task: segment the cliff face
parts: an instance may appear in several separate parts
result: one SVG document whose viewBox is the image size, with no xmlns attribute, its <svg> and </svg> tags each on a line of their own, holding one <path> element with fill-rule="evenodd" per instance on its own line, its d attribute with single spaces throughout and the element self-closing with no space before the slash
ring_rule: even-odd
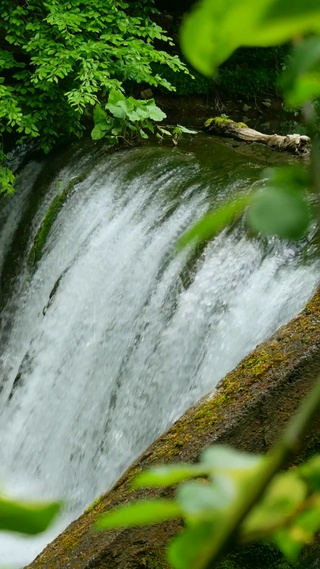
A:
<svg viewBox="0 0 320 569">
<path fill-rule="evenodd" d="M 226 376 L 216 391 L 191 408 L 134 463 L 112 489 L 104 495 L 78 519 L 74 522 L 29 565 L 29 569 L 59 569 L 63 568 L 78 569 L 136 569 L 141 568 L 155 569 L 167 567 L 164 554 L 164 548 L 167 541 L 181 527 L 177 521 L 149 527 L 98 533 L 93 532 L 93 526 L 100 515 L 120 503 L 142 497 L 170 495 L 170 490 L 132 491 L 130 481 L 142 469 L 158 463 L 183 461 L 194 462 L 203 448 L 214 443 L 226 443 L 243 450 L 260 453 L 268 449 L 278 436 L 320 370 L 320 289 L 302 312 L 267 341 L 260 345 L 240 363 L 238 367 Z M 320 417 L 305 441 L 302 458 L 320 449 Z M 270 558 L 252 561 L 252 552 L 247 566 L 271 567 Z M 246 561 L 230 561 L 228 568 L 247 568 Z M 317 545 L 309 555 L 314 559 L 318 554 Z M 273 567 L 279 566 L 275 556 Z M 281 564 L 282 569 L 290 565 Z M 265 549 L 261 555 L 266 556 Z"/>
</svg>

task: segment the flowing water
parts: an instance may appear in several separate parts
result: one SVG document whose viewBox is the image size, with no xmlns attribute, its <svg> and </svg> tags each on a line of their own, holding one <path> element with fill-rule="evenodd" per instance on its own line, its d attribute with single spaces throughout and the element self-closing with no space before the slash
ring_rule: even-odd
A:
<svg viewBox="0 0 320 569">
<path fill-rule="evenodd" d="M 195 257 L 188 251 L 176 254 L 174 245 L 181 232 L 210 207 L 236 192 L 244 191 L 258 182 L 264 164 L 240 155 L 216 142 L 200 140 L 201 152 L 179 149 L 147 147 L 108 155 L 99 146 L 61 154 L 53 164 L 30 161 L 20 174 L 20 190 L 0 212 L 0 267 L 2 271 L 0 340 L 1 344 L 0 367 L 1 376 L 0 409 L 0 484 L 9 494 L 27 497 L 62 497 L 66 502 L 66 513 L 49 534 L 33 540 L 2 534 L 0 541 L 0 564 L 21 566 L 32 560 L 45 544 L 100 494 L 107 490 L 142 451 L 192 404 L 206 393 L 258 343 L 265 339 L 303 307 L 315 288 L 319 277 L 319 267 L 313 262 L 301 262 L 298 249 L 289 244 L 248 240 L 240 224 L 217 238 Z M 36 234 L 54 197 L 68 188 L 68 196 L 47 237 L 41 258 L 31 267 L 28 257 Z"/>
</svg>

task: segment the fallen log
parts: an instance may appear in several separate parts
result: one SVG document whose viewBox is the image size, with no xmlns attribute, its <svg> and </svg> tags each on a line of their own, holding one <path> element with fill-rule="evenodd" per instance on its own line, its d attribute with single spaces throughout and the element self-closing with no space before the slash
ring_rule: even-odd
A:
<svg viewBox="0 0 320 569">
<path fill-rule="evenodd" d="M 272 148 L 282 151 L 287 151 L 297 155 L 308 155 L 310 151 L 310 139 L 307 135 L 291 134 L 284 136 L 275 134 L 269 135 L 260 132 L 250 128 L 245 124 L 241 122 L 237 123 L 230 119 L 226 119 L 221 117 L 215 117 L 207 120 L 203 127 L 205 131 L 215 135 L 229 137 L 248 142 L 256 142 L 264 144 Z"/>
</svg>

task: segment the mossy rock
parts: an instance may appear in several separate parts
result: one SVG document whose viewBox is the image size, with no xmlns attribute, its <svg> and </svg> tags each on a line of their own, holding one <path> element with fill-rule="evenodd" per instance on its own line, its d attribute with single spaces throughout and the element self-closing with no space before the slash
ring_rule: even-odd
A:
<svg viewBox="0 0 320 569">
<path fill-rule="evenodd" d="M 180 520 L 147 527 L 116 530 L 97 533 L 93 531 L 95 523 L 103 513 L 123 502 L 156 496 L 170 497 L 173 489 L 132 490 L 131 482 L 135 475 L 145 468 L 159 463 L 174 462 L 195 462 L 203 448 L 216 443 L 230 444 L 236 448 L 251 452 L 262 453 L 276 440 L 303 397 L 309 390 L 320 369 L 320 289 L 301 313 L 288 324 L 279 329 L 269 340 L 261 344 L 239 364 L 237 368 L 228 374 L 215 391 L 204 398 L 190 409 L 165 433 L 150 446 L 127 471 L 111 490 L 100 498 L 75 521 L 29 565 L 29 569 L 59 569 L 64 566 L 73 569 L 143 569 L 167 569 L 165 547 L 169 539 L 182 528 Z M 251 546 L 238 557 L 234 554 L 224 559 L 219 569 L 289 569 L 290 565 L 271 547 Z M 320 415 L 312 431 L 305 439 L 303 457 L 307 456 L 308 450 L 318 448 L 320 437 Z M 305 553 L 304 567 L 309 567 L 307 560 L 316 558 L 320 551 L 319 543 L 310 552 Z"/>
<path fill-rule="evenodd" d="M 244 128 L 250 128 L 243 122 L 236 122 L 231 119 L 224 117 L 214 117 L 206 120 L 203 126 L 204 130 L 209 130 L 215 125 L 219 126 L 231 124 L 235 126 L 235 127 Z"/>
</svg>

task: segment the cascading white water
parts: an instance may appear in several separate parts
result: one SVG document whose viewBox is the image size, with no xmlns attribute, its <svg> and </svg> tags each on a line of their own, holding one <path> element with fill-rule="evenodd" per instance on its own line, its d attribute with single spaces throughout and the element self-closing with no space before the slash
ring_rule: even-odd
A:
<svg viewBox="0 0 320 569">
<path fill-rule="evenodd" d="M 83 180 L 77 182 L 53 226 L 37 269 L 31 274 L 26 261 L 33 237 L 53 196 L 71 179 L 88 168 L 92 155 L 88 153 L 68 164 L 58 173 L 34 217 L 26 252 L 2 313 L 2 350 L 0 364 L 3 380 L 0 396 L 1 414 L 0 483 L 9 492 L 30 497 L 62 497 L 68 506 L 65 516 L 54 529 L 53 534 L 79 513 L 98 495 L 109 488 L 140 453 L 194 402 L 206 393 L 258 343 L 267 337 L 302 308 L 317 284 L 320 268 L 315 264 L 301 264 L 293 249 L 276 241 L 266 246 L 256 241 L 249 241 L 238 227 L 233 233 L 221 235 L 206 247 L 196 262 L 187 252 L 176 254 L 173 247 L 182 230 L 221 197 L 255 182 L 262 168 L 246 164 L 247 172 L 243 175 L 243 161 L 233 176 L 220 171 L 219 164 L 208 170 L 200 168 L 197 158 L 181 150 L 145 148 L 98 158 Z M 48 535 L 34 541 L 3 535 L 0 539 L 0 563 L 23 565 L 31 560 L 49 539 Z M 22 189 L 2 214 L 0 266 L 9 247 L 28 198 L 28 189 Z M 32 163 L 27 166 L 20 180 L 29 186 L 42 166 Z"/>
</svg>

